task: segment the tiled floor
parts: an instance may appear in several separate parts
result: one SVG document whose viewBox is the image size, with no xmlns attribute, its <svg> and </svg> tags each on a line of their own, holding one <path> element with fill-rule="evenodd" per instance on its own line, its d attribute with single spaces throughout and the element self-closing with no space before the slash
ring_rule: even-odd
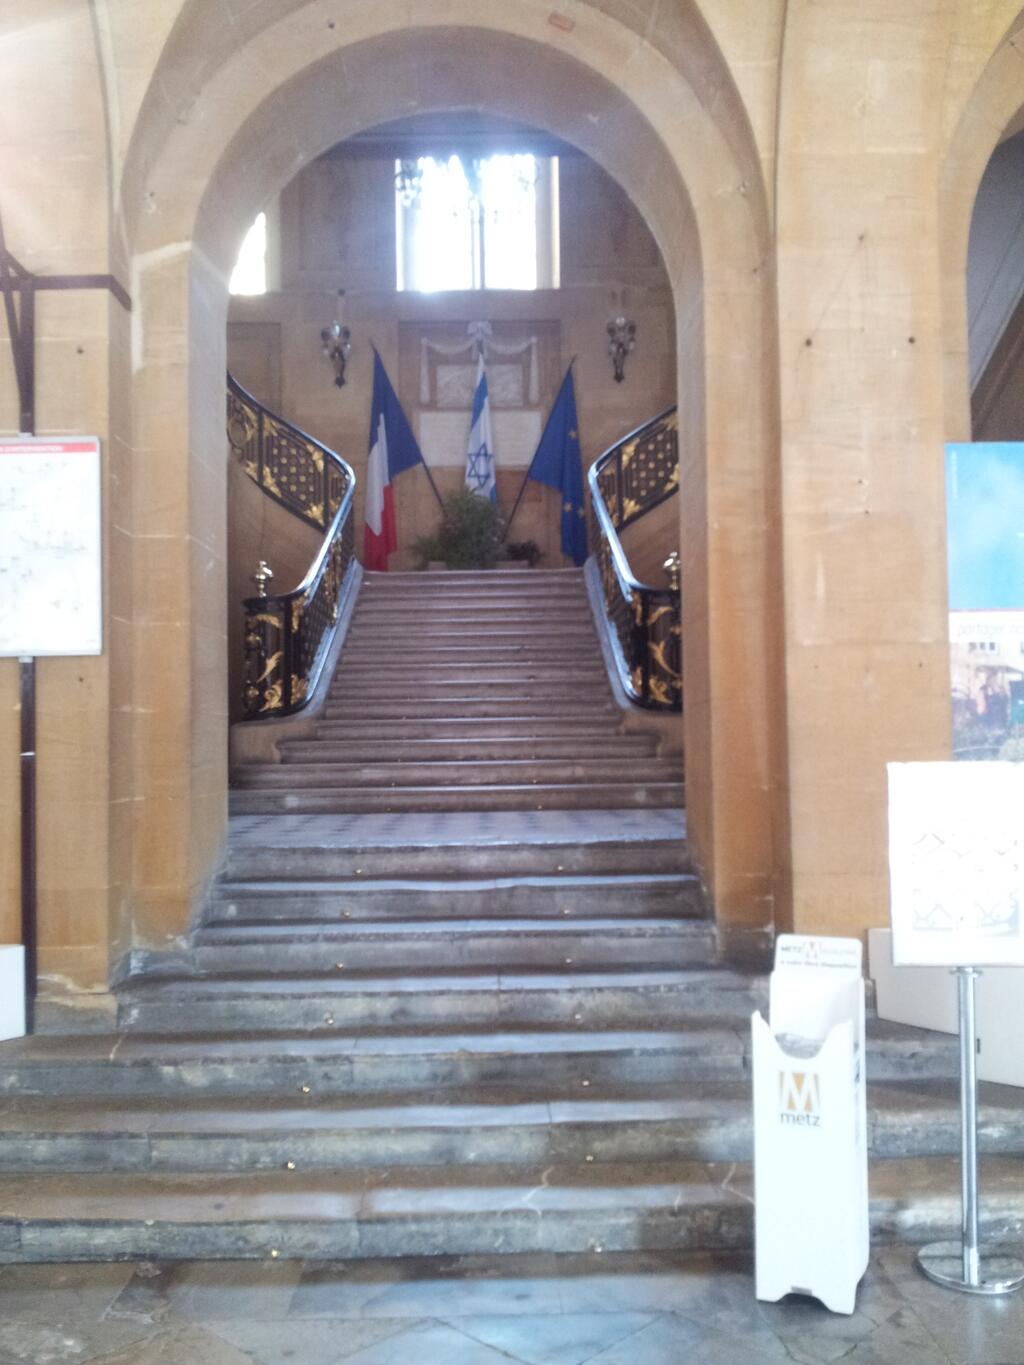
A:
<svg viewBox="0 0 1024 1365">
<path fill-rule="evenodd" d="M 69 1361 L 99 1365 L 492 1365 L 756 1365 L 780 1361 L 806 1365 L 842 1361 L 860 1365 L 1024 1365 L 1024 1294 L 991 1302 L 942 1292 L 919 1277 L 907 1248 L 877 1251 L 851 1317 L 832 1316 L 813 1301 L 791 1298 L 776 1306 L 754 1300 L 749 1257 L 635 1255 L 581 1259 L 544 1257 L 347 1263 L 225 1263 L 17 1266 L 0 1269 L 0 1365 L 61 1365 Z"/>
</svg>

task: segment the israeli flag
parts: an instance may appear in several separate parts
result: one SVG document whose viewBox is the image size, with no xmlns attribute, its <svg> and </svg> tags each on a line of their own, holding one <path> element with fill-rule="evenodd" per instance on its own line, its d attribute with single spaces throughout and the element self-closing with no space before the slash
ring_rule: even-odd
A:
<svg viewBox="0 0 1024 1365">
<path fill-rule="evenodd" d="M 496 502 L 496 488 L 494 450 L 487 380 L 482 353 L 478 362 L 477 380 L 474 395 L 471 424 L 468 441 L 465 486 L 473 492 Z"/>
</svg>

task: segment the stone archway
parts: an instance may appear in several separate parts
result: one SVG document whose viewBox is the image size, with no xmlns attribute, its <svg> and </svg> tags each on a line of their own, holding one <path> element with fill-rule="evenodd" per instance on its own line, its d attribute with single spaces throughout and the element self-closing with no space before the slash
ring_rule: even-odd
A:
<svg viewBox="0 0 1024 1365">
<path fill-rule="evenodd" d="M 176 119 L 158 102 L 144 110 L 125 171 L 123 208 L 133 264 L 136 451 L 140 469 L 135 515 L 140 535 L 158 534 L 163 544 L 146 546 L 148 573 L 138 578 L 136 708 L 142 718 L 135 752 L 140 832 L 135 861 L 136 939 L 154 944 L 182 931 L 214 868 L 223 842 L 226 787 L 223 392 L 226 277 L 237 241 L 259 203 L 318 153 L 353 132 L 408 112 L 469 107 L 522 116 L 576 143 L 622 184 L 650 225 L 666 263 L 675 293 L 681 430 L 686 730 L 691 838 L 728 946 L 770 932 L 776 911 L 784 741 L 778 664 L 768 644 L 780 614 L 773 534 L 777 434 L 773 299 L 765 195 L 753 144 L 727 69 L 709 33 L 690 10 L 692 45 L 678 60 L 695 65 L 692 80 L 660 50 L 608 15 L 589 11 L 567 30 L 550 25 L 548 9 L 532 0 L 516 6 L 455 0 L 441 8 L 429 0 L 399 5 L 383 1 L 339 33 L 315 3 L 302 5 L 217 60 L 212 48 L 194 66 Z M 187 10 L 171 45 L 170 62 L 186 41 Z M 190 686 L 169 693 L 166 680 L 185 674 Z"/>
<path fill-rule="evenodd" d="M 994 150 L 1012 120 L 1024 109 L 1021 91 L 1024 83 L 1024 11 L 1019 12 L 970 91 L 945 150 L 940 179 L 940 213 L 943 325 L 945 360 L 946 440 L 963 441 L 971 439 L 971 409 L 966 282 L 968 241 L 979 184 Z"/>
</svg>

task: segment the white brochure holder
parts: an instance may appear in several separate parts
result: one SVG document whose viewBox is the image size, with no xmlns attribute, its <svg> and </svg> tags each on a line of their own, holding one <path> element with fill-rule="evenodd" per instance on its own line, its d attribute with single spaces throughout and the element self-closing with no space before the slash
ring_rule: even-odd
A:
<svg viewBox="0 0 1024 1365">
<path fill-rule="evenodd" d="M 792 1291 L 816 1297 L 831 1311 L 850 1314 L 855 1310 L 856 1290 L 870 1260 L 864 1067 L 865 1014 L 861 943 L 857 940 L 788 935 L 779 937 L 770 987 L 768 1023 L 758 1011 L 752 1015 L 753 1049 L 756 1294 L 759 1300 L 776 1301 Z"/>
<path fill-rule="evenodd" d="M 25 1036 L 25 983 L 24 948 L 19 945 L 0 945 L 0 1042 Z"/>
</svg>

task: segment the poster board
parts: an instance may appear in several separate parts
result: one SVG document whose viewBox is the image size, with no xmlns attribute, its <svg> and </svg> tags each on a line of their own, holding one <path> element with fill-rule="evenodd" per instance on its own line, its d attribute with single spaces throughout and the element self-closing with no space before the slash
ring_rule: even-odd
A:
<svg viewBox="0 0 1024 1365">
<path fill-rule="evenodd" d="M 102 653 L 102 552 L 100 444 L 96 437 L 44 438 L 26 437 L 0 442 L 0 656 L 28 657 L 97 655 Z"/>
<path fill-rule="evenodd" d="M 889 764 L 889 846 L 894 966 L 1024 966 L 1024 764 L 980 761 Z"/>
<path fill-rule="evenodd" d="M 950 653 L 955 757 L 966 761 L 1024 759 L 1024 443 L 1014 442 L 949 443 L 946 448 L 946 492 Z"/>
</svg>

